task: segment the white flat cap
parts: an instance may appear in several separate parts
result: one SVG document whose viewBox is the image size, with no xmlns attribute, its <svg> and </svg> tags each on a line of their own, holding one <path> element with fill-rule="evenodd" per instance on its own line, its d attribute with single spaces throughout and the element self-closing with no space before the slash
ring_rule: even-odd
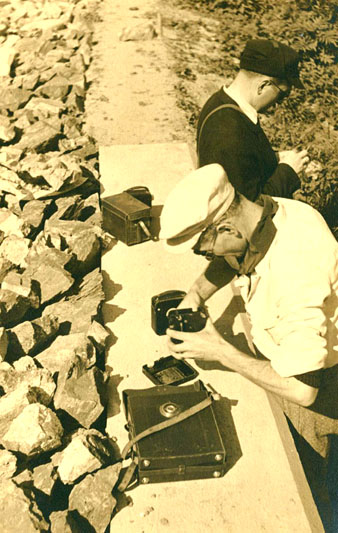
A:
<svg viewBox="0 0 338 533">
<path fill-rule="evenodd" d="M 233 187 L 229 181 L 226 173 L 221 165 L 214 163 L 202 167 L 193 171 L 180 181 L 169 194 L 164 204 L 161 216 L 161 227 L 159 238 L 165 241 L 166 248 L 174 253 L 181 253 L 192 248 L 197 241 L 200 234 L 205 228 L 225 213 L 233 201 L 235 192 Z"/>
</svg>

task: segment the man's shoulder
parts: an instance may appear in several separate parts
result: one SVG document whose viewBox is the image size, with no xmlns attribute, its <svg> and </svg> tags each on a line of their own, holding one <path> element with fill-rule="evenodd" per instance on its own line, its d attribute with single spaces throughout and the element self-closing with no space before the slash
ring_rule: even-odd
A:
<svg viewBox="0 0 338 533">
<path fill-rule="evenodd" d="M 324 247 L 337 250 L 338 244 L 323 217 L 318 211 L 307 203 L 296 200 L 274 197 L 279 207 L 274 219 L 280 238 L 283 234 L 283 239 L 287 246 L 292 249 L 294 243 L 298 250 L 305 249 L 313 250 L 318 247 L 322 248 Z"/>
<path fill-rule="evenodd" d="M 222 87 L 210 96 L 203 106 L 200 115 L 200 120 L 202 120 L 211 112 L 221 106 L 226 105 L 234 106 L 239 107 L 233 99 L 228 95 L 224 91 Z M 228 109 L 224 107 L 224 111 L 228 110 L 236 112 L 237 111 L 229 107 Z"/>
<path fill-rule="evenodd" d="M 215 131 L 219 131 L 226 135 L 229 133 L 236 138 L 236 135 L 241 134 L 244 130 L 244 134 L 247 133 L 247 127 L 250 121 L 240 109 L 237 103 L 229 96 L 224 92 L 223 87 L 209 98 L 203 107 L 199 117 L 197 129 L 199 133 L 203 124 L 204 135 L 207 131 L 211 131 L 213 135 Z M 219 108 L 222 106 L 230 106 L 228 107 Z"/>
</svg>

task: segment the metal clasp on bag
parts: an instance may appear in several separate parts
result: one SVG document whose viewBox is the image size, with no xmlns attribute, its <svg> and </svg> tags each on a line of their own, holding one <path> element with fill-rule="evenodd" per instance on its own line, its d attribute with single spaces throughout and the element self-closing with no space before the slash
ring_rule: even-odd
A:
<svg viewBox="0 0 338 533">
<path fill-rule="evenodd" d="M 167 418 L 171 418 L 177 415 L 181 412 L 181 408 L 178 404 L 169 401 L 161 405 L 159 409 L 161 414 Z"/>
</svg>

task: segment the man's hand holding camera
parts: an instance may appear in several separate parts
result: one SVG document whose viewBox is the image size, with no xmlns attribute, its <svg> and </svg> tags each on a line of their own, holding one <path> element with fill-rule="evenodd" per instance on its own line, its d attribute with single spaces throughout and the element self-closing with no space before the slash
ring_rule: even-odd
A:
<svg viewBox="0 0 338 533">
<path fill-rule="evenodd" d="M 168 345 L 170 350 L 177 358 L 186 359 L 191 358 L 206 361 L 217 361 L 226 366 L 230 366 L 229 361 L 225 360 L 225 354 L 230 357 L 236 355 L 236 348 L 226 341 L 218 332 L 209 317 L 204 329 L 197 332 L 193 332 L 177 331 L 169 328 L 166 333 L 169 337 Z M 171 340 L 181 341 L 178 345 Z"/>
</svg>

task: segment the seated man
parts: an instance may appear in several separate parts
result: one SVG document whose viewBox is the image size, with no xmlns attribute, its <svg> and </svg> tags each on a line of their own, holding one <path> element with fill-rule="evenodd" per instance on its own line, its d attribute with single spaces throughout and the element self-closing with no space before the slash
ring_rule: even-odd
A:
<svg viewBox="0 0 338 533">
<path fill-rule="evenodd" d="M 221 287 L 235 279 L 241 290 L 249 320 L 252 327 L 251 334 L 257 353 L 251 356 L 236 349 L 219 334 L 209 319 L 204 330 L 197 333 L 167 331 L 171 338 L 183 341 L 180 345 L 168 340 L 171 351 L 179 357 L 218 362 L 268 391 L 275 394 L 290 422 L 295 435 L 300 436 L 296 444 L 304 440 L 316 457 L 323 472 L 323 479 L 319 479 L 319 472 L 306 472 L 320 511 L 321 496 L 327 497 L 326 481 L 321 483 L 325 477 L 331 437 L 338 434 L 338 245 L 321 215 L 309 205 L 293 200 L 262 195 L 259 202 L 253 203 L 235 190 L 229 181 L 223 168 L 217 164 L 211 164 L 194 171 L 178 183 L 169 195 L 162 210 L 160 239 L 164 240 L 167 249 L 177 253 L 191 249 L 194 253 L 203 255 L 211 262 L 204 273 L 196 280 L 182 303 L 183 307 L 197 308 Z M 336 485 L 332 485 L 336 496 Z"/>
<path fill-rule="evenodd" d="M 277 156 L 259 123 L 258 114 L 280 102 L 289 95 L 293 87 L 304 89 L 299 77 L 298 67 L 299 59 L 298 53 L 287 45 L 275 41 L 263 39 L 255 39 L 248 41 L 241 55 L 239 71 L 230 86 L 221 88 L 209 98 L 203 107 L 199 119 L 197 130 L 197 150 L 199 158 L 199 166 L 215 163 L 222 165 L 235 189 L 254 202 L 261 193 L 291 198 L 293 193 L 300 187 L 299 173 L 304 169 L 309 161 L 307 150 L 289 150 L 280 152 Z"/>
</svg>

